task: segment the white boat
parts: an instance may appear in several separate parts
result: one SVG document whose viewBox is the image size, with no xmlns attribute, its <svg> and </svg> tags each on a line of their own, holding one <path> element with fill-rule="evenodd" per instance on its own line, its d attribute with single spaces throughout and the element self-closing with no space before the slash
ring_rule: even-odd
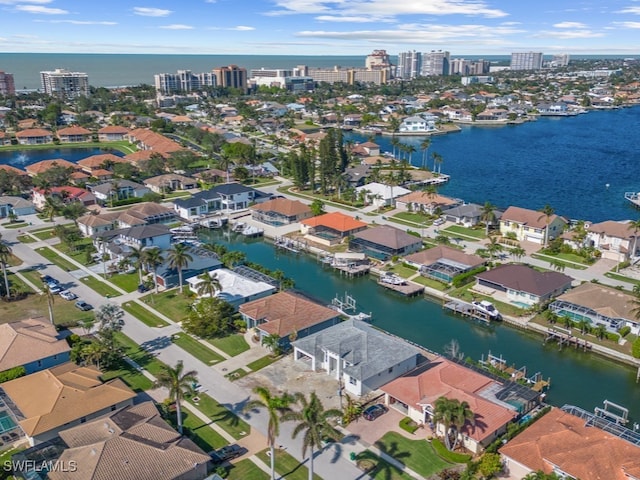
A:
<svg viewBox="0 0 640 480">
<path fill-rule="evenodd" d="M 240 233 L 245 229 L 247 225 L 243 222 L 238 222 L 234 224 L 232 229 L 234 233 L 235 232 Z"/>
<path fill-rule="evenodd" d="M 491 319 L 497 319 L 501 316 L 499 312 L 491 302 L 484 300 L 480 301 L 473 301 L 472 304 L 476 311 L 488 316 Z"/>
<path fill-rule="evenodd" d="M 385 272 L 380 278 L 381 283 L 386 283 L 394 285 L 403 285 L 406 283 L 405 279 L 391 272 Z"/>
</svg>

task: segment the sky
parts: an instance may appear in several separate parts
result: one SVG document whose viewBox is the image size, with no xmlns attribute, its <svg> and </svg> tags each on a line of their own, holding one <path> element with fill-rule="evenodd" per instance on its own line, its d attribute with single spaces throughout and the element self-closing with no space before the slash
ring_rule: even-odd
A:
<svg viewBox="0 0 640 480">
<path fill-rule="evenodd" d="M 453 55 L 505 55 L 520 51 L 540 51 L 544 53 L 597 54 L 640 54 L 640 0 L 293 0 L 0 0 L 0 52 L 223 54 L 288 55 L 366 55 L 374 49 L 385 49 L 391 54 L 411 50 L 447 50 Z"/>
</svg>

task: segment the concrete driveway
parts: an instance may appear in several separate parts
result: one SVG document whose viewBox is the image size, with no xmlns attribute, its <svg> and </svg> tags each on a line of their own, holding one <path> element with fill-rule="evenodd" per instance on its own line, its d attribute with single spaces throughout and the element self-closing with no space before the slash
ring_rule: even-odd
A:
<svg viewBox="0 0 640 480">
<path fill-rule="evenodd" d="M 392 431 L 407 433 L 403 431 L 399 428 L 399 422 L 405 416 L 391 407 L 389 411 L 371 422 L 362 417 L 346 426 L 346 429 L 354 435 L 358 437 L 361 443 L 368 445 L 374 444 L 379 439 L 387 432 Z M 420 438 L 416 434 L 411 437 Z"/>
</svg>

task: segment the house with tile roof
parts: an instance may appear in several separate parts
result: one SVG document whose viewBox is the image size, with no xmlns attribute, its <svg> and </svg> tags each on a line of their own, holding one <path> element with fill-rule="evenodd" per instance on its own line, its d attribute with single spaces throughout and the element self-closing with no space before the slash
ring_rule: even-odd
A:
<svg viewBox="0 0 640 480">
<path fill-rule="evenodd" d="M 125 137 L 128 139 L 130 143 L 134 144 L 139 148 L 143 150 L 150 150 L 167 154 L 184 149 L 179 144 L 160 134 L 148 129 L 138 128 L 127 133 Z"/>
<path fill-rule="evenodd" d="M 211 457 L 186 436 L 182 436 L 161 417 L 153 402 L 148 401 L 139 404 L 125 407 L 114 412 L 103 418 L 82 424 L 62 431 L 60 437 L 66 448 L 57 460 L 61 465 L 75 465 L 76 469 L 55 469 L 48 474 L 49 480 L 76 480 L 83 479 L 102 480 L 113 479 L 144 480 L 152 478 L 156 480 L 205 480 L 211 463 Z"/>
<path fill-rule="evenodd" d="M 312 213 L 309 206 L 297 200 L 292 200 L 285 198 L 275 198 L 249 207 L 252 219 L 273 226 L 280 226 L 298 222 L 305 219 L 312 217 Z"/>
<path fill-rule="evenodd" d="M 199 185 L 197 179 L 183 175 L 173 173 L 169 173 L 149 178 L 144 181 L 144 185 L 152 191 L 156 193 L 163 194 L 178 190 L 189 190 L 197 188 Z"/>
<path fill-rule="evenodd" d="M 29 128 L 27 129 L 16 132 L 15 136 L 19 144 L 24 145 L 35 145 L 53 143 L 53 135 L 51 131 L 43 129 L 35 128 Z"/>
<path fill-rule="evenodd" d="M 524 387 L 515 391 L 513 382 L 501 383 L 473 370 L 441 357 L 422 364 L 415 369 L 381 387 L 385 395 L 385 403 L 420 424 L 428 424 L 433 423 L 435 403 L 439 397 L 467 402 L 475 416 L 475 425 L 467 421 L 460 431 L 462 445 L 475 454 L 480 453 L 494 440 L 505 432 L 508 424 L 516 419 L 520 414 L 530 410 L 538 403 L 540 394 Z M 436 431 L 441 437 L 446 433 L 443 425 L 436 425 Z M 522 412 L 514 405 L 523 405 Z M 522 393 L 525 397 L 520 397 L 516 391 Z"/>
<path fill-rule="evenodd" d="M 549 240 L 553 239 L 560 235 L 567 224 L 566 219 L 554 214 L 548 218 L 543 212 L 512 206 L 510 206 L 502 215 L 500 219 L 500 234 L 505 235 L 510 232 L 514 232 L 518 241 L 527 241 L 539 244 L 545 244 L 545 239 Z"/>
<path fill-rule="evenodd" d="M 95 171 L 103 169 L 109 170 L 112 169 L 113 165 L 119 163 L 130 163 L 122 157 L 109 153 L 104 154 L 99 154 L 90 156 L 80 160 L 77 162 L 77 166 L 81 168 L 85 172 L 95 177 Z"/>
<path fill-rule="evenodd" d="M 486 260 L 476 255 L 465 253 L 458 249 L 442 245 L 439 245 L 404 257 L 405 262 L 417 268 L 423 276 L 447 283 L 452 282 L 454 277 L 480 267 L 486 264 Z"/>
<path fill-rule="evenodd" d="M 61 337 L 54 326 L 48 321 L 42 317 L 21 320 L 0 324 L 0 372 L 16 367 L 23 366 L 27 374 L 32 373 L 64 363 L 69 361 L 70 348 L 66 340 Z"/>
<path fill-rule="evenodd" d="M 332 212 L 309 218 L 300 222 L 301 226 L 300 230 L 303 235 L 310 240 L 319 244 L 329 246 L 339 243 L 345 238 L 367 228 L 367 224 L 348 215 L 338 212 Z"/>
<path fill-rule="evenodd" d="M 121 126 L 117 126 L 107 126 L 103 127 L 98 130 L 98 137 L 99 141 L 104 142 L 120 141 L 124 140 L 126 135 L 129 133 L 129 129 L 125 127 Z"/>
<path fill-rule="evenodd" d="M 56 130 L 56 134 L 59 139 L 61 143 L 75 143 L 86 142 L 91 141 L 92 133 L 91 131 L 85 128 L 78 126 L 72 126 Z"/>
<path fill-rule="evenodd" d="M 583 480 L 640 480 L 640 446 L 623 439 L 594 425 L 587 423 L 585 419 L 564 411 L 564 409 L 554 408 L 500 448 L 499 452 L 503 458 L 505 467 L 511 478 L 522 478 L 532 472 L 542 471 L 548 474 L 555 473 L 561 478 L 573 478 Z"/>
<path fill-rule="evenodd" d="M 280 339 L 280 345 L 286 348 L 291 342 L 291 337 L 303 338 L 335 324 L 341 320 L 338 312 L 315 302 L 299 294 L 286 291 L 240 305 L 239 311 L 248 328 L 256 328 L 261 339 L 271 335 L 277 335 Z"/>
<path fill-rule="evenodd" d="M 139 183 L 123 179 L 118 179 L 104 182 L 97 185 L 93 185 L 89 187 L 91 191 L 99 202 L 106 203 L 134 198 L 141 198 L 151 192 L 149 188 Z"/>
<path fill-rule="evenodd" d="M 475 226 L 482 222 L 482 206 L 477 204 L 470 203 L 468 204 L 462 204 L 443 210 L 442 214 L 445 219 L 468 228 Z M 497 226 L 502 215 L 502 211 L 495 209 L 493 212 L 496 219 L 494 223 L 490 223 L 490 227 Z"/>
<path fill-rule="evenodd" d="M 386 225 L 379 225 L 361 231 L 354 234 L 350 237 L 349 246 L 349 250 L 355 252 L 364 253 L 370 257 L 385 261 L 394 256 L 402 256 L 416 252 L 422 248 L 422 238 L 411 235 L 400 229 Z"/>
<path fill-rule="evenodd" d="M 46 205 L 47 198 L 56 198 L 65 205 L 74 202 L 78 202 L 87 207 L 96 204 L 96 198 L 89 190 L 74 186 L 62 186 L 58 187 L 52 187 L 48 189 L 34 188 L 32 190 L 32 199 L 35 206 L 38 210 L 42 210 Z"/>
<path fill-rule="evenodd" d="M 30 201 L 21 197 L 14 196 L 2 195 L 0 198 L 0 218 L 5 218 L 14 213 L 17 217 L 25 215 L 35 214 L 36 212 L 34 204 Z"/>
<path fill-rule="evenodd" d="M 586 320 L 592 327 L 603 325 L 611 332 L 615 333 L 624 326 L 628 326 L 631 330 L 631 334 L 640 335 L 640 325 L 634 312 L 634 304 L 635 296 L 620 290 L 600 284 L 586 282 L 558 296 L 548 307 L 559 316 L 569 316 L 573 321 Z"/>
<path fill-rule="evenodd" d="M 120 260 L 127 257 L 131 251 L 130 247 L 141 248 L 149 248 L 156 247 L 165 250 L 170 248 L 172 235 L 169 228 L 165 225 L 159 224 L 148 224 L 131 227 L 105 231 L 97 234 L 93 237 L 93 243 L 99 253 L 104 253 L 109 255 L 113 259 Z"/>
<path fill-rule="evenodd" d="M 74 171 L 78 169 L 76 164 L 63 159 L 52 159 L 50 160 L 45 160 L 26 166 L 25 169 L 28 175 L 33 176 L 40 174 L 52 168 L 59 167 L 67 168 L 71 171 Z"/>
<path fill-rule="evenodd" d="M 587 234 L 585 241 L 586 246 L 594 247 L 600 251 L 603 258 L 621 262 L 638 256 L 640 248 L 640 232 L 634 230 L 629 221 L 605 221 L 600 223 L 588 224 L 585 227 Z"/>
<path fill-rule="evenodd" d="M 188 220 L 194 220 L 204 216 L 218 212 L 232 212 L 246 209 L 253 203 L 257 203 L 268 200 L 268 195 L 255 189 L 243 185 L 239 183 L 234 182 L 215 186 L 209 190 L 202 191 L 195 194 L 190 198 L 184 199 L 175 199 L 173 203 L 176 213 L 182 218 Z"/>
<path fill-rule="evenodd" d="M 25 171 L 7 164 L 2 164 L 4 165 L 0 165 L 0 170 L 2 170 L 6 172 L 21 176 L 26 176 L 27 174 Z"/>
<path fill-rule="evenodd" d="M 523 304 L 531 306 L 550 300 L 571 288 L 572 278 L 560 272 L 550 271 L 541 272 L 527 265 L 505 264 L 476 275 L 476 290 L 498 297 L 503 296 L 507 303 Z"/>
<path fill-rule="evenodd" d="M 0 395 L 6 395 L 10 400 L 11 410 L 19 425 L 26 435 L 31 446 L 50 440 L 58 435 L 60 431 L 68 428 L 105 415 L 118 409 L 132 404 L 136 394 L 119 377 L 103 383 L 100 379 L 101 373 L 97 368 L 77 366 L 71 362 L 60 365 L 3 383 L 0 387 Z"/>
<path fill-rule="evenodd" d="M 120 228 L 127 228 L 144 225 L 169 223 L 175 219 L 175 212 L 169 208 L 154 202 L 143 202 L 133 205 L 125 210 L 113 212 L 86 215 L 77 219 L 76 223 L 85 236 L 94 236 L 99 233 Z"/>
<path fill-rule="evenodd" d="M 415 368 L 420 355 L 420 350 L 401 339 L 387 334 L 362 321 L 350 319 L 293 342 L 295 361 L 305 362 L 313 371 L 322 370 L 335 379 L 352 395 L 361 396 L 376 390 L 385 384 Z"/>
<path fill-rule="evenodd" d="M 420 212 L 427 213 L 434 216 L 439 211 L 443 211 L 462 204 L 462 200 L 444 196 L 437 194 L 433 194 L 423 191 L 415 191 L 396 199 L 396 208 L 403 209 L 409 211 Z"/>
</svg>

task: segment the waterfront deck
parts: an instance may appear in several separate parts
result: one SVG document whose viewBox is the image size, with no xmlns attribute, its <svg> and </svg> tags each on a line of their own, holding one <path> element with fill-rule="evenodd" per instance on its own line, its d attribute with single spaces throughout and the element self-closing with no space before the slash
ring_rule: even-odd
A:
<svg viewBox="0 0 640 480">
<path fill-rule="evenodd" d="M 383 287 L 397 292 L 405 296 L 409 297 L 418 295 L 424 292 L 425 288 L 424 286 L 413 284 L 408 282 L 404 284 L 399 285 L 378 281 L 377 284 Z"/>
<path fill-rule="evenodd" d="M 547 330 L 547 335 L 542 343 L 545 344 L 551 341 L 557 341 L 560 348 L 565 345 L 573 346 L 577 349 L 581 347 L 584 351 L 592 349 L 592 344 L 573 335 L 570 330 L 557 327 L 549 327 Z"/>
<path fill-rule="evenodd" d="M 478 310 L 470 303 L 459 300 L 453 300 L 444 304 L 443 308 L 457 314 L 467 317 L 473 318 L 484 322 L 489 324 L 491 319 L 487 314 Z"/>
<path fill-rule="evenodd" d="M 352 266 L 346 265 L 338 265 L 332 264 L 331 266 L 335 269 L 339 271 L 340 273 L 350 277 L 354 277 L 364 275 L 370 272 L 370 265 L 363 265 L 365 264 Z"/>
<path fill-rule="evenodd" d="M 285 250 L 294 253 L 306 252 L 309 250 L 309 246 L 307 242 L 293 239 L 283 236 L 279 236 L 274 238 L 274 245 L 277 250 Z"/>
<path fill-rule="evenodd" d="M 637 208 L 640 208 L 640 192 L 626 192 L 624 195 L 625 199 L 631 203 L 631 204 Z"/>
</svg>

